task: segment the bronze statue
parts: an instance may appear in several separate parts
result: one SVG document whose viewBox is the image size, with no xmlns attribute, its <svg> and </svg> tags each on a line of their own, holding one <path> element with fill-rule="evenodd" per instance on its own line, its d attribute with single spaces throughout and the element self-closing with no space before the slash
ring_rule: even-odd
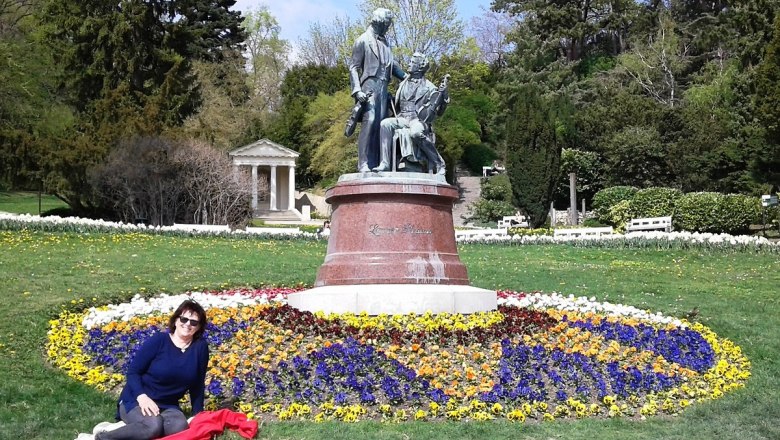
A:
<svg viewBox="0 0 780 440">
<path fill-rule="evenodd" d="M 434 120 L 444 112 L 449 102 L 447 83 L 448 74 L 438 88 L 424 77 L 429 67 L 429 61 L 425 55 L 418 52 L 412 56 L 407 77 L 402 81 L 396 93 L 393 107 L 397 114 L 382 121 L 380 125 L 381 162 L 373 171 L 390 171 L 395 135 L 399 135 L 401 158 L 405 165 L 419 166 L 420 159 L 425 159 L 428 165 L 428 169 L 442 175 L 446 173 L 445 162 L 435 147 L 435 136 L 431 127 Z"/>
<path fill-rule="evenodd" d="M 379 131 L 381 122 L 388 114 L 388 84 L 392 75 L 402 80 L 406 75 L 394 59 L 390 47 L 385 38 L 386 33 L 392 23 L 392 13 L 388 9 L 378 8 L 373 13 L 371 23 L 368 29 L 358 37 L 354 44 L 349 70 L 352 95 L 356 100 L 356 106 L 345 130 L 345 135 L 350 136 L 354 130 L 355 122 L 361 121 L 361 129 L 358 139 L 358 172 L 368 172 L 379 165 Z"/>
</svg>

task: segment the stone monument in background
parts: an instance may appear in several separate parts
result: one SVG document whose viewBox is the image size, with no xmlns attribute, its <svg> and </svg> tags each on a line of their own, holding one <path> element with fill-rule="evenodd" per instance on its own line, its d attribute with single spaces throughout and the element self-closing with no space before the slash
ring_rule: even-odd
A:
<svg viewBox="0 0 780 440">
<path fill-rule="evenodd" d="M 470 287 L 466 268 L 460 260 L 455 241 L 452 206 L 458 197 L 458 189 L 446 182 L 444 161 L 436 150 L 432 123 L 444 110 L 449 101 L 446 78 L 438 88 L 424 78 L 429 63 L 423 54 L 414 54 L 408 75 L 397 66 L 384 36 L 391 23 L 390 10 L 380 9 L 374 12 L 371 25 L 355 42 L 350 75 L 356 105 L 344 132 L 349 137 L 360 122 L 358 173 L 342 175 L 335 186 L 326 191 L 326 201 L 332 205 L 331 230 L 325 261 L 318 272 L 314 288 L 289 295 L 288 304 L 302 310 L 334 313 L 355 312 L 398 314 L 434 312 L 465 313 L 494 310 L 497 304 L 495 291 Z M 387 87 L 391 74 L 404 80 L 390 106 L 393 114 L 387 115 Z M 399 167 L 414 172 L 398 172 Z"/>
</svg>

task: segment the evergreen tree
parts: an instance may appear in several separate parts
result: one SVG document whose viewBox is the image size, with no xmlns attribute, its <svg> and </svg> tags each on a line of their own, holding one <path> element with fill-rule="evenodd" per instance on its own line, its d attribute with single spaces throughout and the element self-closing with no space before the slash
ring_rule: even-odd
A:
<svg viewBox="0 0 780 440">
<path fill-rule="evenodd" d="M 780 16 L 775 18 L 773 39 L 766 48 L 765 56 L 757 70 L 755 85 L 756 91 L 756 108 L 757 114 L 766 133 L 764 145 L 755 152 L 751 166 L 753 173 L 758 181 L 772 185 L 776 191 L 780 188 Z"/>
<path fill-rule="evenodd" d="M 193 60 L 218 60 L 241 49 L 241 15 L 228 9 L 235 4 L 234 0 L 207 1 L 203 0 L 42 0 L 37 15 L 44 37 L 55 54 L 55 61 L 62 69 L 62 90 L 77 113 L 77 128 L 71 138 L 61 140 L 46 158 L 47 163 L 49 188 L 76 209 L 88 209 L 92 207 L 87 174 L 92 166 L 100 162 L 119 140 L 141 134 L 155 135 L 180 125 L 201 105 L 201 98 L 192 68 Z"/>
<path fill-rule="evenodd" d="M 570 105 L 563 99 L 543 96 L 535 85 L 527 84 L 520 87 L 509 97 L 507 111 L 514 116 L 509 120 L 505 134 L 506 152 L 506 167 L 512 187 L 514 203 L 528 216 L 530 227 L 539 227 L 545 223 L 549 206 L 552 200 L 559 173 L 562 149 L 571 130 Z"/>
<path fill-rule="evenodd" d="M 493 10 L 507 12 L 514 16 L 521 17 L 533 34 L 538 36 L 545 45 L 555 50 L 558 57 L 570 61 L 578 61 L 599 53 L 604 54 L 617 55 L 627 48 L 629 28 L 639 11 L 637 2 L 630 0 L 494 0 L 492 4 Z"/>
</svg>

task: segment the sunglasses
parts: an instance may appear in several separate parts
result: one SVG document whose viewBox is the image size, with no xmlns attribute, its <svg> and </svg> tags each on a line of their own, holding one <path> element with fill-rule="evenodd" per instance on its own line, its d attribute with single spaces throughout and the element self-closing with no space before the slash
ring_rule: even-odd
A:
<svg viewBox="0 0 780 440">
<path fill-rule="evenodd" d="M 200 323 L 200 321 L 196 319 L 188 318 L 180 315 L 179 320 L 182 324 L 188 324 L 192 326 L 193 327 L 198 327 Z"/>
</svg>

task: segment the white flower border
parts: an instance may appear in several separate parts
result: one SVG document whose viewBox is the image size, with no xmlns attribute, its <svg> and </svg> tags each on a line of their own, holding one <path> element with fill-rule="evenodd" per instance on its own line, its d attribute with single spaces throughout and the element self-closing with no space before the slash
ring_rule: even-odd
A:
<svg viewBox="0 0 780 440">
<path fill-rule="evenodd" d="M 647 242 L 678 244 L 704 245 L 722 248 L 732 247 L 737 248 L 767 249 L 780 252 L 780 241 L 772 242 L 764 237 L 690 232 L 671 232 L 649 231 L 647 232 L 634 232 L 623 235 L 617 234 L 594 237 L 587 236 L 582 237 L 535 235 L 503 235 L 487 237 L 456 237 L 457 243 L 475 243 L 540 244 L 581 243 L 605 243 L 623 240 L 629 244 Z M 0 221 L 7 221 L 53 227 L 62 226 L 94 228 L 96 230 L 159 233 L 182 233 L 195 236 L 243 236 L 270 235 L 305 238 L 318 238 L 316 234 L 299 231 L 294 229 L 274 228 L 246 228 L 246 230 L 231 230 L 226 226 L 191 225 L 149 226 L 74 217 L 65 217 L 51 216 L 43 217 L 26 214 L 16 214 L 0 213 Z"/>
<path fill-rule="evenodd" d="M 576 297 L 572 295 L 565 296 L 557 292 L 547 293 L 525 293 L 521 298 L 517 295 L 510 294 L 505 298 L 499 297 L 498 304 L 508 306 L 538 310 L 556 309 L 560 311 L 568 311 L 582 313 L 590 312 L 599 314 L 631 318 L 662 325 L 672 325 L 682 328 L 688 327 L 681 320 L 663 315 L 659 312 L 654 313 L 631 306 L 596 301 L 595 297 Z"/>
<path fill-rule="evenodd" d="M 97 231 L 145 232 L 150 233 L 183 233 L 195 236 L 210 236 L 219 235 L 242 236 L 267 235 L 303 237 L 308 238 L 317 238 L 316 234 L 301 231 L 295 228 L 253 227 L 248 227 L 244 230 L 240 229 L 231 230 L 228 226 L 219 225 L 176 224 L 168 226 L 151 226 L 143 224 L 134 224 L 76 217 L 68 217 L 50 216 L 42 217 L 37 215 L 0 213 L 0 221 L 7 221 L 25 224 L 46 226 L 55 228 L 59 226 L 70 227 L 83 227 Z"/>
<path fill-rule="evenodd" d="M 118 304 L 113 304 L 101 307 L 92 307 L 88 309 L 86 314 L 82 321 L 82 326 L 89 329 L 115 321 L 127 321 L 137 316 L 144 316 L 159 313 L 172 313 L 184 301 L 189 299 L 197 302 L 206 310 L 213 308 L 226 308 L 248 306 L 273 302 L 286 302 L 286 298 L 281 295 L 274 296 L 266 295 L 249 295 L 236 291 L 227 291 L 220 293 L 198 292 L 189 292 L 181 294 L 171 295 L 163 293 L 157 296 L 149 298 L 144 298 L 139 295 L 134 296 L 129 302 Z"/>
<path fill-rule="evenodd" d="M 207 310 L 213 308 L 225 308 L 274 303 L 287 304 L 286 295 L 249 295 L 236 291 L 228 290 L 220 293 L 190 292 L 176 295 L 162 294 L 149 298 L 143 298 L 138 294 L 128 302 L 100 307 L 90 307 L 82 321 L 83 327 L 90 329 L 115 321 L 128 321 L 134 317 L 162 313 L 171 313 L 186 299 L 195 300 Z M 536 292 L 527 294 L 510 293 L 505 297 L 498 297 L 498 305 L 538 310 L 542 311 L 552 309 L 582 313 L 592 312 L 604 315 L 625 317 L 662 325 L 673 325 L 680 328 L 686 328 L 686 324 L 678 319 L 624 305 L 596 301 L 595 297 L 576 297 L 572 295 L 565 296 L 557 292 L 547 293 Z"/>
<path fill-rule="evenodd" d="M 458 243 L 503 243 L 526 244 L 549 244 L 579 242 L 605 242 L 625 240 L 652 240 L 673 243 L 705 244 L 719 246 L 764 247 L 762 246 L 773 247 L 780 249 L 780 242 L 773 242 L 764 237 L 752 236 L 690 232 L 683 231 L 677 232 L 645 231 L 647 232 L 632 232 L 624 235 L 618 234 L 595 236 L 566 236 L 534 235 L 502 235 L 486 237 L 471 237 L 458 239 Z"/>
</svg>

